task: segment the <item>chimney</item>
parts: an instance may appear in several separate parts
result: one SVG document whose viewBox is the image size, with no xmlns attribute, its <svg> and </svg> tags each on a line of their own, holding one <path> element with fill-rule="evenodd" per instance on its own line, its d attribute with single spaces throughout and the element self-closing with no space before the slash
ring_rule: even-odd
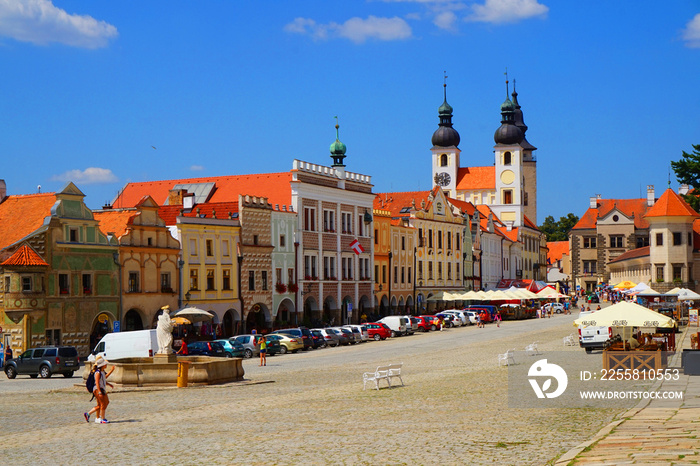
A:
<svg viewBox="0 0 700 466">
<path fill-rule="evenodd" d="M 167 204 L 170 205 L 182 205 L 183 203 L 183 192 L 186 192 L 186 190 L 178 189 L 171 189 L 170 191 L 169 189 Z"/>
<path fill-rule="evenodd" d="M 598 208 L 597 207 L 597 197 L 590 197 L 589 200 L 589 208 L 594 209 Z"/>
<path fill-rule="evenodd" d="M 679 188 L 679 194 L 682 195 L 687 195 L 689 192 L 689 185 L 685 184 L 681 184 Z M 0 198 L 1 201 L 1 197 Z M 1 196 L 1 193 L 0 195 Z"/>
<path fill-rule="evenodd" d="M 650 207 L 654 205 L 655 201 L 655 197 L 654 186 L 652 185 L 648 185 L 647 188 L 647 206 Z"/>
<path fill-rule="evenodd" d="M 6 195 L 6 184 L 4 180 L 2 179 L 0 179 L 0 203 L 5 199 Z"/>
<path fill-rule="evenodd" d="M 512 231 L 512 229 L 514 225 L 514 221 L 507 221 L 505 222 L 506 226 L 506 231 Z"/>
</svg>

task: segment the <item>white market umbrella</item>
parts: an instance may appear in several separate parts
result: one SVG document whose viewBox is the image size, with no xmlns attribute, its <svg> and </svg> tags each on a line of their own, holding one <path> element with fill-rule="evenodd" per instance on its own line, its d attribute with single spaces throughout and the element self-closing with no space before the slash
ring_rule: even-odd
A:
<svg viewBox="0 0 700 466">
<path fill-rule="evenodd" d="M 172 317 L 183 317 L 193 322 L 204 321 L 213 319 L 213 314 L 207 311 L 197 308 L 193 307 L 186 307 L 174 313 Z"/>
<path fill-rule="evenodd" d="M 624 301 L 600 310 L 598 310 L 584 317 L 580 317 L 574 321 L 574 326 L 606 326 L 629 327 L 643 327 L 674 328 L 674 322 L 671 318 L 649 309 L 643 306 L 629 302 Z"/>
<path fill-rule="evenodd" d="M 553 288 L 548 286 L 541 290 L 536 294 L 538 298 L 543 299 L 568 298 L 568 296 L 562 294 L 557 291 Z"/>
<path fill-rule="evenodd" d="M 700 299 L 700 295 L 691 290 L 683 288 L 678 294 L 678 300 L 696 300 Z"/>
</svg>

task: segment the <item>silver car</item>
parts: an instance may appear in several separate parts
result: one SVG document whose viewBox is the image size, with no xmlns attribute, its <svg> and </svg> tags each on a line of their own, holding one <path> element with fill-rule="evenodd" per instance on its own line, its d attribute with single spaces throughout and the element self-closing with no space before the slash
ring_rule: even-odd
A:
<svg viewBox="0 0 700 466">
<path fill-rule="evenodd" d="M 319 328 L 317 329 L 311 329 L 312 332 L 319 331 L 323 336 L 326 342 L 327 346 L 331 346 L 335 347 L 340 345 L 340 337 L 338 334 L 327 328 Z"/>
</svg>

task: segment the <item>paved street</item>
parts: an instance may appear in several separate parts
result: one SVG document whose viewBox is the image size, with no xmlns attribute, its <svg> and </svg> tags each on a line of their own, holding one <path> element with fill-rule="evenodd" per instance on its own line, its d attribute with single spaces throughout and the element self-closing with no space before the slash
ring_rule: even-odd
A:
<svg viewBox="0 0 700 466">
<path fill-rule="evenodd" d="M 84 462 L 85 455 L 104 455 L 108 462 L 119 464 L 258 464 L 397 463 L 420 464 L 546 464 L 590 438 L 622 412 L 618 409 L 547 409 L 509 408 L 507 398 L 507 368 L 497 366 L 497 355 L 512 347 L 520 350 L 537 340 L 541 351 L 582 351 L 579 347 L 563 347 L 562 337 L 573 332 L 573 315 L 492 325 L 480 330 L 474 326 L 340 348 L 316 350 L 307 353 L 270 357 L 267 367 L 258 367 L 255 360 L 244 361 L 247 382 L 197 388 L 154 390 L 128 390 L 112 393 L 108 416 L 112 425 L 85 424 L 81 413 L 89 408 L 89 396 L 83 387 L 62 389 L 79 379 L 0 379 L 0 397 L 2 457 L 7 464 L 74 464 Z M 362 373 L 389 362 L 402 362 L 405 387 L 362 391 Z"/>
</svg>

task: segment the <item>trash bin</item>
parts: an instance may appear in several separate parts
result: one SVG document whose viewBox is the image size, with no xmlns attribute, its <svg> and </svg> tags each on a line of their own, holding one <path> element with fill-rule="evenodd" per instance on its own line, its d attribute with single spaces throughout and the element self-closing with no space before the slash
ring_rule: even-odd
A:
<svg viewBox="0 0 700 466">
<path fill-rule="evenodd" d="M 178 366 L 177 387 L 179 388 L 188 387 L 188 381 L 189 361 L 178 361 Z"/>
<path fill-rule="evenodd" d="M 683 369 L 683 373 L 687 375 L 700 375 L 700 350 L 687 349 L 683 349 L 681 363 Z"/>
</svg>

